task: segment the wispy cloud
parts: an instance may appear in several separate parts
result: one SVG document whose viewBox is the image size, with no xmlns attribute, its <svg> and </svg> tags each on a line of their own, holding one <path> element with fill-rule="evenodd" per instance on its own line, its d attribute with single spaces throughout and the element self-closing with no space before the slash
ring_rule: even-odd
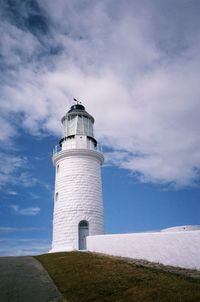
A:
<svg viewBox="0 0 200 302">
<path fill-rule="evenodd" d="M 19 21 L 14 20 L 7 6 L 1 21 L 3 47 L 1 51 L 5 73 L 1 80 L 1 97 L 0 110 L 4 113 L 1 118 L 6 131 L 2 135 L 2 140 L 13 136 L 17 128 L 9 119 L 10 114 L 22 116 L 21 126 L 38 135 L 48 132 L 58 135 L 60 131 L 60 119 L 73 96 L 83 99 L 87 108 L 96 118 L 96 133 L 103 143 L 114 150 L 112 163 L 122 168 L 129 169 L 140 181 L 175 185 L 181 187 L 199 184 L 200 154 L 199 124 L 200 106 L 199 97 L 200 93 L 199 78 L 200 63 L 199 22 L 200 5 L 192 1 L 162 1 L 117 1 L 85 2 L 84 6 L 78 1 L 48 1 L 44 0 L 32 9 L 28 5 L 15 7 L 20 15 Z M 38 14 L 40 22 L 29 26 L 33 11 Z"/>
<path fill-rule="evenodd" d="M 29 192 L 29 196 L 31 200 L 35 200 L 40 198 L 40 196 L 32 192 Z"/>
<path fill-rule="evenodd" d="M 40 212 L 40 208 L 38 207 L 34 207 L 20 208 L 20 206 L 18 205 L 10 205 L 10 207 L 14 212 L 15 213 L 19 215 L 27 215 L 34 216 L 39 214 Z"/>
<path fill-rule="evenodd" d="M 6 186 L 20 185 L 26 187 L 30 187 L 34 186 L 40 182 L 36 179 L 36 178 L 31 175 L 30 171 L 27 171 L 28 163 L 28 159 L 25 157 L 11 153 L 8 151 L 0 151 L 0 189 L 2 189 Z M 11 195 L 16 195 L 14 190 L 8 190 L 7 193 Z"/>
<path fill-rule="evenodd" d="M 8 190 L 6 193 L 9 195 L 16 196 L 18 193 L 16 191 Z"/>
<path fill-rule="evenodd" d="M 2 238 L 4 239 L 0 239 L 0 256 L 16 256 L 21 255 L 19 256 L 27 255 L 31 255 L 47 253 L 50 249 L 50 243 L 46 240 L 32 239 L 26 238 L 22 239 L 18 239 L 12 238 L 12 240 L 9 239 L 11 238 Z"/>
<path fill-rule="evenodd" d="M 25 232 L 44 231 L 45 229 L 46 228 L 30 227 L 24 227 L 20 228 L 18 227 L 14 227 L 0 226 L 0 232 L 3 233 L 18 232 Z"/>
</svg>

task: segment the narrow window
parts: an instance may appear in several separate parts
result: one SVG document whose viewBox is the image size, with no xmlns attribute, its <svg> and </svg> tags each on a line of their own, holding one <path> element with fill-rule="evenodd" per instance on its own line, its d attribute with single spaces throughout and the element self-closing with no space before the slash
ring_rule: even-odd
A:
<svg viewBox="0 0 200 302">
<path fill-rule="evenodd" d="M 56 201 L 58 201 L 58 197 L 59 193 L 57 191 L 55 198 Z"/>
<path fill-rule="evenodd" d="M 57 172 L 58 174 L 60 170 L 60 166 L 58 165 L 57 165 Z"/>
</svg>

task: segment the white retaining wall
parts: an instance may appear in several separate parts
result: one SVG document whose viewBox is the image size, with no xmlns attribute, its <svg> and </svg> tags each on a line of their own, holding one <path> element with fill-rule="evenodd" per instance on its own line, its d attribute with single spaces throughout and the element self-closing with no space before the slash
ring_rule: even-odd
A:
<svg viewBox="0 0 200 302">
<path fill-rule="evenodd" d="M 161 263 L 165 265 L 177 266 L 187 268 L 196 269 L 200 269 L 200 231 L 183 231 L 181 232 L 166 232 L 144 233 L 123 234 L 88 236 L 87 239 L 87 249 L 92 252 L 97 252 L 117 256 L 127 257 L 137 259 L 144 259 L 149 261 Z"/>
</svg>

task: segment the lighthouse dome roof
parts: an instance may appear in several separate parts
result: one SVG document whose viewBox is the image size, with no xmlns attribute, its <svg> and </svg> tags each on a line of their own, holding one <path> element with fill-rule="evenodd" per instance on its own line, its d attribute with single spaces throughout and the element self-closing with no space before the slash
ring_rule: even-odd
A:
<svg viewBox="0 0 200 302">
<path fill-rule="evenodd" d="M 94 119 L 85 109 L 85 107 L 81 104 L 75 104 L 73 105 L 72 105 L 70 109 L 62 119 L 61 121 L 63 122 L 66 119 L 70 116 L 74 116 L 79 115 L 84 116 L 90 119 L 93 124 L 95 120 Z"/>
<path fill-rule="evenodd" d="M 73 104 L 68 112 L 69 113 L 75 110 L 75 111 L 80 110 L 81 111 L 85 111 L 85 107 L 81 104 L 75 104 L 74 106 Z"/>
</svg>

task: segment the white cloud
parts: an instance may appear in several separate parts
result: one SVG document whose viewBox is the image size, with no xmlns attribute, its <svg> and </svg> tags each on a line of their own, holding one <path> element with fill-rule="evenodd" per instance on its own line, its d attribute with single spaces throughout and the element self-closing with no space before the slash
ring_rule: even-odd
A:
<svg viewBox="0 0 200 302">
<path fill-rule="evenodd" d="M 33 232 L 37 231 L 41 232 L 39 231 L 43 231 L 46 229 L 39 227 L 24 227 L 18 228 L 20 227 L 14 227 L 0 226 L 0 232 L 3 233 L 18 232 L 30 232 L 34 231 Z"/>
<path fill-rule="evenodd" d="M 86 109 L 96 117 L 96 133 L 103 143 L 113 149 L 114 153 L 108 155 L 112 164 L 131 170 L 141 181 L 166 184 L 173 184 L 177 186 L 191 186 L 199 182 L 200 154 L 199 124 L 200 106 L 200 88 L 199 84 L 200 68 L 199 19 L 198 14 L 199 6 L 190 5 L 180 6 L 179 1 L 163 4 L 156 1 L 151 4 L 140 5 L 137 1 L 109 2 L 94 3 L 88 2 L 83 8 L 78 1 L 71 2 L 59 1 L 55 3 L 44 0 L 40 3 L 49 19 L 49 42 L 60 50 L 53 56 L 37 56 L 42 52 L 44 45 L 30 32 L 25 33 L 25 44 L 21 45 L 24 31 L 6 23 L 8 36 L 2 38 L 5 42 L 3 55 L 6 64 L 12 66 L 19 63 L 18 67 L 6 74 L 8 78 L 2 87 L 2 99 L 0 105 L 2 112 L 14 114 L 23 114 L 22 125 L 32 133 L 39 134 L 46 131 L 58 135 L 60 131 L 60 118 L 66 111 L 73 96 L 85 100 Z M 6 117 L 7 137 L 12 136 L 16 128 Z"/>
<path fill-rule="evenodd" d="M 18 180 L 16 179 L 15 178 L 15 173 L 20 169 L 21 169 L 26 161 L 26 158 L 21 158 L 23 157 L 12 155 L 14 154 L 9 154 L 5 152 L 1 152 L 0 155 L 0 187 L 1 187 L 7 184 L 16 183 L 14 182 Z"/>
<path fill-rule="evenodd" d="M 20 185 L 26 187 L 30 187 L 34 186 L 40 182 L 36 179 L 36 178 L 32 176 L 27 167 L 30 167 L 27 157 L 25 157 L 11 153 L 7 149 L 6 151 L 4 150 L 5 151 L 0 151 L 0 189 L 3 189 L 5 193 L 12 195 L 16 195 L 14 190 L 8 189 L 8 187 L 10 188 L 15 185 Z"/>
<path fill-rule="evenodd" d="M 9 195 L 16 196 L 18 193 L 16 191 L 8 190 L 6 193 Z"/>
<path fill-rule="evenodd" d="M 16 135 L 16 130 L 14 126 L 10 123 L 9 118 L 7 121 L 6 118 L 0 117 L 0 130 L 1 128 L 0 135 L 0 140 L 1 144 L 5 143 L 6 141 L 6 145 L 10 139 L 11 138 L 15 135 Z"/>
<path fill-rule="evenodd" d="M 18 205 L 13 205 L 15 204 L 11 205 L 10 204 L 10 208 L 14 211 L 15 214 L 22 215 L 34 216 L 39 214 L 40 212 L 40 208 L 38 207 L 34 207 L 20 208 L 20 206 Z"/>
<path fill-rule="evenodd" d="M 40 198 L 40 196 L 32 192 L 29 192 L 29 196 L 31 200 L 41 199 Z"/>
<path fill-rule="evenodd" d="M 21 239 L 17 238 L 12 238 L 12 240 L 9 238 L 4 238 L 0 239 L 0 255 L 3 256 L 16 256 L 33 255 L 47 253 L 50 249 L 50 245 L 48 241 L 47 240 L 43 240 L 26 238 Z"/>
</svg>

